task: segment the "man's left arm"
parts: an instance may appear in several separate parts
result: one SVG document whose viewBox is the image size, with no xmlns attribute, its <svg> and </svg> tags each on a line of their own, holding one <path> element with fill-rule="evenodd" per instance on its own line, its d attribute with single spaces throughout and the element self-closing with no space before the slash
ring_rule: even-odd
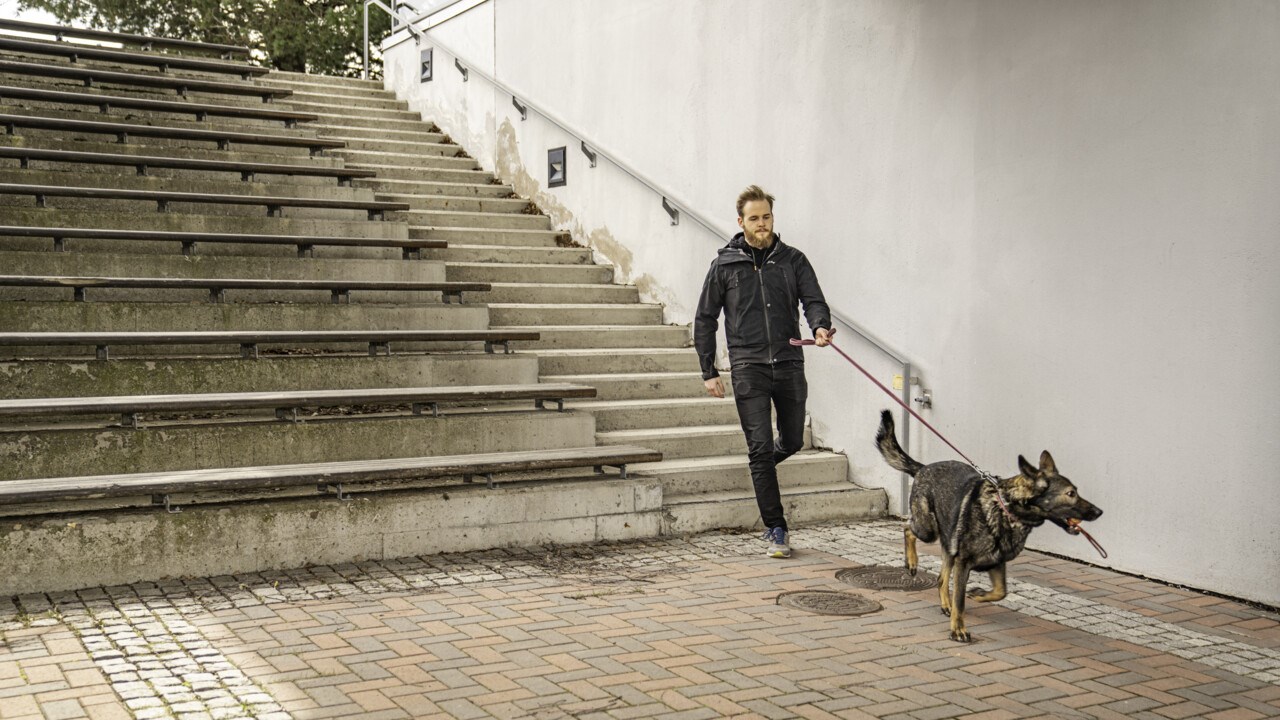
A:
<svg viewBox="0 0 1280 720">
<path fill-rule="evenodd" d="M 826 302 L 815 273 L 808 259 L 802 254 L 796 270 L 797 286 L 797 293 L 804 310 L 807 322 L 814 333 L 817 345 L 822 346 L 828 344 L 829 336 L 833 334 L 830 309 Z"/>
</svg>

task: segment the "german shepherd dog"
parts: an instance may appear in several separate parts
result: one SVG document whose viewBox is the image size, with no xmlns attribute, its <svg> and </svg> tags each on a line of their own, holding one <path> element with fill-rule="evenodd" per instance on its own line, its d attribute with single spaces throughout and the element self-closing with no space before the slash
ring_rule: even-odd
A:
<svg viewBox="0 0 1280 720">
<path fill-rule="evenodd" d="M 904 529 L 905 565 L 913 576 L 918 569 L 917 540 L 928 543 L 939 539 L 942 555 L 939 594 L 942 613 L 950 616 L 950 639 L 966 643 L 972 639 L 965 627 L 964 616 L 967 583 L 971 571 L 988 571 L 992 587 L 989 592 L 968 595 L 978 602 L 996 602 L 1006 597 L 1006 563 L 1014 559 L 1023 549 L 1030 532 L 1048 519 L 1072 534 L 1078 534 L 1078 522 L 1096 520 L 1103 511 L 1080 497 L 1073 482 L 1059 474 L 1050 452 L 1042 452 L 1038 468 L 1018 456 L 1019 475 L 992 483 L 984 479 L 972 466 L 953 460 L 924 465 L 909 457 L 896 440 L 891 412 L 884 410 L 876 437 L 877 448 L 889 465 L 916 478 L 910 493 L 910 517 Z"/>
</svg>

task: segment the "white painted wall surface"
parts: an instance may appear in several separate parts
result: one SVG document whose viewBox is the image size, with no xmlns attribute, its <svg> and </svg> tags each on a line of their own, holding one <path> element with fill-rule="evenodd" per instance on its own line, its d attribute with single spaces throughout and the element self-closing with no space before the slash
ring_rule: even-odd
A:
<svg viewBox="0 0 1280 720">
<path fill-rule="evenodd" d="M 909 357 L 936 401 L 926 417 L 979 463 L 1005 476 L 1016 471 L 1015 456 L 1051 449 L 1062 471 L 1107 512 L 1092 528 L 1112 556 L 1101 562 L 1084 541 L 1048 527 L 1033 534 L 1031 546 L 1199 588 L 1280 605 L 1280 485 L 1272 475 L 1280 460 L 1280 281 L 1280 5 L 1272 2 L 1189 3 L 1026 0 L 931 2 L 713 0 L 606 3 L 577 0 L 466 0 L 472 7 L 429 32 L 726 228 L 734 225 L 733 201 L 742 186 L 758 182 L 777 195 L 777 229 L 812 259 L 831 305 Z M 410 41 L 389 49 L 387 83 L 548 211 L 558 225 L 620 266 L 623 281 L 639 283 L 646 299 L 665 303 L 669 322 L 690 323 L 703 274 L 719 243 L 692 222 L 671 228 L 655 194 L 605 161 L 590 170 L 573 137 L 534 113 L 522 123 L 508 96 L 477 77 L 461 84 L 449 54 L 436 49 L 436 81 L 418 85 L 416 49 Z M 888 489 L 897 508 L 899 479 L 871 450 L 876 415 L 889 401 L 831 351 L 810 352 L 811 413 L 819 441 L 848 453 L 855 481 Z M 846 331 L 836 339 L 887 383 L 897 367 Z M 569 186 L 546 189 L 546 148 L 569 146 Z M 915 423 L 911 453 L 926 462 L 954 456 Z"/>
</svg>

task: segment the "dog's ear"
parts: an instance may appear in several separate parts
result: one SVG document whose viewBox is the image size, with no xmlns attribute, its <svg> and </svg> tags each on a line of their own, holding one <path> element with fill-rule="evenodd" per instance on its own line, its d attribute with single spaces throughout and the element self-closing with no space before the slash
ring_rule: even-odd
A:
<svg viewBox="0 0 1280 720">
<path fill-rule="evenodd" d="M 1049 488 L 1050 483 L 1047 477 L 1043 475 L 1036 475 L 1032 481 L 1032 485 L 1035 498 L 1043 495 Z"/>
<path fill-rule="evenodd" d="M 1028 479 L 1034 479 L 1040 472 L 1033 466 L 1021 455 L 1018 455 L 1018 467 L 1021 474 Z"/>
<path fill-rule="evenodd" d="M 1040 459 L 1039 469 L 1041 473 L 1046 474 L 1054 475 L 1058 474 L 1055 462 L 1050 454 L 1047 450 L 1043 450 Z"/>
</svg>

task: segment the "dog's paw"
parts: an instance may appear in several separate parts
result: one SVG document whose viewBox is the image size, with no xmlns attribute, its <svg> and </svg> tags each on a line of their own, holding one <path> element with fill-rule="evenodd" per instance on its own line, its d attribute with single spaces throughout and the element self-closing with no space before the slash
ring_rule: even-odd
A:
<svg viewBox="0 0 1280 720">
<path fill-rule="evenodd" d="M 908 564 L 906 568 L 910 576 L 915 577 L 919 568 L 913 567 Z"/>
<path fill-rule="evenodd" d="M 959 630 L 953 630 L 949 633 L 950 639 L 957 642 L 966 643 L 972 642 L 972 637 L 967 630 L 961 629 Z"/>
<path fill-rule="evenodd" d="M 950 607 L 941 607 L 940 609 L 942 614 L 945 616 L 950 617 L 951 613 Z"/>
</svg>

